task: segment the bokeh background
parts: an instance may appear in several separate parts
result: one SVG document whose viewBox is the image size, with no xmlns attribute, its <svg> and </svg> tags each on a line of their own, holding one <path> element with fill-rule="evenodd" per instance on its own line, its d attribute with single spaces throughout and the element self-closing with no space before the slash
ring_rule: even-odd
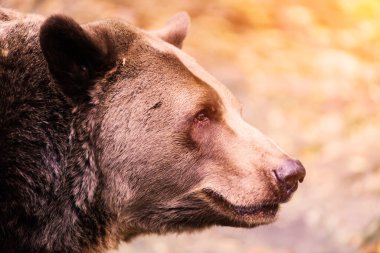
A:
<svg viewBox="0 0 380 253">
<path fill-rule="evenodd" d="M 274 139 L 281 147 L 302 161 L 307 169 L 307 177 L 290 203 L 283 205 L 278 223 L 251 230 L 219 227 L 188 235 L 145 236 L 120 246 L 117 252 L 162 253 L 349 253 L 380 253 L 380 0 L 220 0 L 214 1 L 196 0 L 160 1 L 135 0 L 0 0 L 1 5 L 23 11 L 43 14 L 66 13 L 82 23 L 108 17 L 120 17 L 145 29 L 155 29 L 161 26 L 176 12 L 186 10 L 192 18 L 192 26 L 183 49 L 196 58 L 206 69 L 229 87 L 244 105 L 244 117 L 252 124 Z"/>
</svg>

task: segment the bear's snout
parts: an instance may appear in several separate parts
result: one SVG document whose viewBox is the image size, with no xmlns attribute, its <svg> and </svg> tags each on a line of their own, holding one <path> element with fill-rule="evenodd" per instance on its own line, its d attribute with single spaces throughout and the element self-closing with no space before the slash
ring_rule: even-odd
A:
<svg viewBox="0 0 380 253">
<path fill-rule="evenodd" d="M 298 186 L 298 182 L 302 182 L 303 181 L 306 174 L 306 170 L 302 164 L 299 160 L 287 159 L 280 167 L 280 168 L 274 171 L 274 176 L 282 192 L 283 196 L 283 198 L 287 200 L 291 195 L 291 194 L 297 190 Z"/>
</svg>

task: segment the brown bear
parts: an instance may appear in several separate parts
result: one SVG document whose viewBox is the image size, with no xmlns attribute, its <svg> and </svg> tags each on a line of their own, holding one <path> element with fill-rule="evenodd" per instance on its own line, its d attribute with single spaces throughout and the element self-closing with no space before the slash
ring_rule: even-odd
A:
<svg viewBox="0 0 380 253">
<path fill-rule="evenodd" d="M 189 25 L 189 15 L 181 13 L 172 18 L 162 30 L 147 32 L 120 20 L 108 20 L 80 25 L 68 16 L 54 15 L 46 19 L 36 15 L 25 15 L 6 9 L 0 10 L 0 252 L 102 252 L 141 234 L 191 231 L 215 225 L 242 227 L 253 227 L 274 221 L 281 202 L 287 202 L 305 175 L 305 170 L 300 162 L 289 157 L 270 140 L 242 119 L 239 102 L 223 85 L 205 71 L 189 56 L 180 49 Z"/>
</svg>

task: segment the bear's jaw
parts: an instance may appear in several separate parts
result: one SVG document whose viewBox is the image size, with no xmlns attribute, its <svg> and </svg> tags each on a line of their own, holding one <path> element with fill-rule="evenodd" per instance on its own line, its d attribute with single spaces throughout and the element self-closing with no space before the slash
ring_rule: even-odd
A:
<svg viewBox="0 0 380 253">
<path fill-rule="evenodd" d="M 276 200 L 268 201 L 256 204 L 244 205 L 237 205 L 233 204 L 220 194 L 210 189 L 206 188 L 201 191 L 203 198 L 213 210 L 217 212 L 228 219 L 224 225 L 239 227 L 254 227 L 260 225 L 267 224 L 271 223 L 275 221 L 279 206 L 283 201 Z"/>
</svg>

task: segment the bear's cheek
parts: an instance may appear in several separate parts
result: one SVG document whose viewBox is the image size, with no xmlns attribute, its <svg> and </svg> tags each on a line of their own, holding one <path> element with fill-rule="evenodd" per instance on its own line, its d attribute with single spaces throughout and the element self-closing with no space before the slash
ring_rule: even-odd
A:
<svg viewBox="0 0 380 253">
<path fill-rule="evenodd" d="M 195 142 L 200 149 L 202 149 L 208 146 L 210 147 L 210 146 L 213 142 L 214 137 L 217 132 L 217 128 L 216 123 L 211 121 L 211 120 L 207 118 L 201 121 L 194 121 L 191 128 L 190 133 L 191 138 L 193 142 Z"/>
</svg>

